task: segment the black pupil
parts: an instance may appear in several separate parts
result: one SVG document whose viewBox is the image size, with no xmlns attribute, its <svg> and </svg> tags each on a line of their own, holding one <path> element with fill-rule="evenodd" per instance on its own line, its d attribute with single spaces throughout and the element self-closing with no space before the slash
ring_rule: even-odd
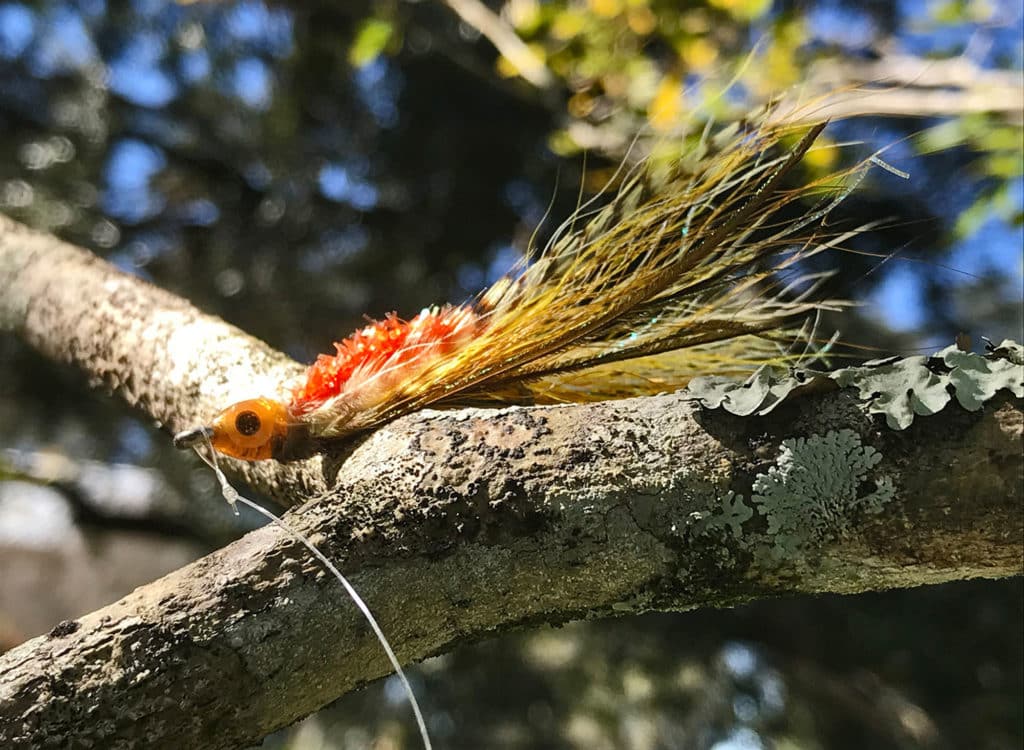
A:
<svg viewBox="0 0 1024 750">
<path fill-rule="evenodd" d="M 240 435 L 249 436 L 253 435 L 259 431 L 261 426 L 261 421 L 259 416 L 253 411 L 244 411 L 237 415 L 235 422 L 235 426 Z"/>
</svg>

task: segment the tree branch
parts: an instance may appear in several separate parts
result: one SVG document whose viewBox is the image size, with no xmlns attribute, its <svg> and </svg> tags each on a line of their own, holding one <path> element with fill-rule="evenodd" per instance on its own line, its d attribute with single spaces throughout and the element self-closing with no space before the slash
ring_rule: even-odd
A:
<svg viewBox="0 0 1024 750">
<path fill-rule="evenodd" d="M 821 98 L 815 107 L 804 116 L 811 122 L 822 118 L 839 119 L 872 115 L 925 117 L 958 115 L 986 112 L 999 113 L 1019 124 L 1024 106 L 1024 86 L 1017 71 L 982 69 L 964 57 L 941 60 L 927 60 L 908 55 L 888 53 L 875 62 L 823 60 L 812 65 L 802 92 L 802 99 L 816 93 Z M 799 121 L 800 107 L 779 107 L 780 112 L 796 114 Z"/>
<path fill-rule="evenodd" d="M 494 46 L 516 69 L 525 80 L 539 89 L 546 89 L 553 86 L 554 78 L 541 58 L 523 42 L 512 27 L 479 0 L 444 0 L 445 4 L 465 23 L 485 36 Z"/>
<path fill-rule="evenodd" d="M 517 626 L 634 611 L 727 605 L 784 592 L 854 592 L 967 578 L 1016 575 L 1022 571 L 1022 400 L 1001 396 L 970 414 L 953 405 L 897 434 L 864 414 L 851 393 L 838 391 L 794 400 L 757 420 L 699 408 L 683 393 L 602 404 L 417 413 L 303 464 L 238 467 L 248 480 L 288 504 L 316 496 L 288 514 L 289 523 L 312 538 L 351 576 L 404 661 L 420 659 L 465 641 Z M 342 591 L 279 529 L 267 526 L 99 611 L 58 627 L 0 657 L 0 747 L 67 745 L 224 748 L 245 746 L 388 671 L 377 643 Z M 173 431 L 205 419 L 222 404 L 263 391 L 272 394 L 299 366 L 166 292 L 117 271 L 85 252 L 0 218 L 0 326 L 16 333 L 54 360 L 80 369 Z M 757 495 L 757 480 L 780 468 L 781 442 L 788 437 L 840 434 L 879 451 L 882 460 L 854 485 L 852 498 L 820 497 L 826 523 L 803 537 L 768 533 L 779 518 L 766 513 L 769 497 Z M 876 515 L 866 511 L 867 499 L 891 483 L 895 493 Z"/>
</svg>

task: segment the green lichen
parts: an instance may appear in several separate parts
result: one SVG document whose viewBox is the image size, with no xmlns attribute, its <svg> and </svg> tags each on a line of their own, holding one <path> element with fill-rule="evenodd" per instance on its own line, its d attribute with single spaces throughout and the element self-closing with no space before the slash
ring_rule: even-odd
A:
<svg viewBox="0 0 1024 750">
<path fill-rule="evenodd" d="M 795 377 L 780 377 L 776 371 L 763 367 L 746 380 L 742 381 L 722 376 L 704 376 L 692 379 L 687 390 L 696 397 L 702 405 L 708 408 L 723 408 L 737 416 L 760 415 L 767 414 L 786 398 L 790 392 L 803 384 Z"/>
<path fill-rule="evenodd" d="M 742 525 L 755 515 L 752 509 L 745 504 L 743 495 L 739 495 L 729 490 L 722 504 L 720 513 L 712 515 L 704 521 L 701 530 L 716 528 L 729 528 L 734 539 L 741 539 L 743 535 Z"/>
<path fill-rule="evenodd" d="M 1003 389 L 1024 398 L 1024 367 L 1014 361 L 1013 353 L 1019 353 L 1020 346 L 1007 341 L 998 348 L 990 347 L 987 356 L 961 351 L 955 346 L 951 346 L 930 357 L 912 357 L 868 363 L 861 367 L 837 371 L 829 376 L 843 387 L 856 387 L 869 412 L 884 415 L 888 426 L 901 431 L 912 423 L 915 416 L 927 416 L 940 412 L 954 397 L 960 406 L 969 411 L 976 411 Z"/>
<path fill-rule="evenodd" d="M 997 347 L 991 347 L 991 352 L 1000 352 L 1000 357 L 982 357 L 959 351 L 954 346 L 942 351 L 943 360 L 951 369 L 949 377 L 957 399 L 961 406 L 969 411 L 980 409 L 983 403 L 993 398 L 998 391 L 1005 389 L 1020 397 L 1024 397 L 1024 347 L 1006 339 Z"/>
<path fill-rule="evenodd" d="M 776 464 L 765 474 L 759 474 L 754 481 L 752 501 L 767 521 L 766 539 L 776 555 L 785 556 L 842 536 L 849 530 L 851 520 L 857 512 L 878 513 L 896 495 L 892 479 L 884 476 L 869 482 L 868 478 L 882 457 L 874 448 L 862 445 L 859 436 L 851 430 L 841 430 L 824 435 L 784 440 Z M 874 490 L 864 493 L 865 484 L 874 484 Z"/>
<path fill-rule="evenodd" d="M 742 495 L 729 491 L 716 512 L 694 514 L 694 533 L 707 536 L 714 530 L 721 530 L 715 537 L 730 536 L 766 563 L 773 565 L 848 534 L 860 514 L 878 514 L 897 495 L 894 483 L 889 476 L 872 476 L 883 456 L 873 448 L 862 444 L 859 436 L 852 430 L 844 429 L 821 436 L 817 434 L 783 441 L 775 465 L 755 478 L 749 506 Z M 763 520 L 763 532 L 754 524 L 746 524 L 755 516 Z"/>
<path fill-rule="evenodd" d="M 867 413 L 884 415 L 888 427 L 898 430 L 907 428 L 916 417 L 938 413 L 953 399 L 966 410 L 975 411 L 1001 391 L 1006 390 L 1018 397 L 1024 397 L 1024 346 L 1008 340 L 997 346 L 989 344 L 985 355 L 961 351 L 953 345 L 929 357 L 921 356 L 877 360 L 827 373 L 796 371 L 784 376 L 765 368 L 744 382 L 720 377 L 695 378 L 687 389 L 705 408 L 721 408 L 740 416 L 768 414 L 786 399 L 806 387 L 819 386 L 830 381 L 839 387 L 855 389 L 861 400 L 861 406 Z"/>
<path fill-rule="evenodd" d="M 937 413 L 950 401 L 950 394 L 946 389 L 949 380 L 939 371 L 928 368 L 928 357 L 917 356 L 900 359 L 880 360 L 867 363 L 862 367 L 848 368 L 831 373 L 831 378 L 841 386 L 855 388 L 869 413 L 884 415 L 887 424 L 891 429 L 902 430 L 912 423 L 915 415 L 927 416 Z"/>
</svg>

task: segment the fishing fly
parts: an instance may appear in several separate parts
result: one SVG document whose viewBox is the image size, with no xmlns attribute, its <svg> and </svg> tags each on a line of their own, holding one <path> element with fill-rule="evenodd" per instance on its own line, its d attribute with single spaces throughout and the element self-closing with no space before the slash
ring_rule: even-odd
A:
<svg viewBox="0 0 1024 750">
<path fill-rule="evenodd" d="M 409 696 L 425 748 L 431 745 L 418 704 L 391 648 L 365 603 L 335 567 L 310 543 L 273 514 L 243 498 L 228 485 L 216 463 L 216 454 L 249 461 L 291 461 L 310 456 L 329 444 L 427 406 L 552 404 L 637 396 L 679 389 L 696 375 L 741 373 L 793 361 L 794 342 L 802 343 L 801 357 L 812 345 L 812 337 L 794 321 L 825 306 L 813 296 L 822 275 L 802 271 L 801 261 L 843 240 L 848 234 L 826 240 L 804 229 L 822 220 L 855 186 L 867 164 L 793 188 L 785 180 L 813 146 L 826 123 L 803 128 L 765 123 L 732 127 L 715 136 L 704 134 L 688 156 L 667 170 L 644 164 L 623 176 L 614 197 L 600 209 L 584 204 L 541 251 L 530 252 L 512 272 L 466 304 L 429 307 L 407 320 L 390 313 L 334 344 L 334 354 L 321 354 L 296 383 L 282 384 L 281 393 L 265 394 L 227 406 L 208 422 L 177 434 L 175 445 L 194 449 L 215 469 L 228 502 L 249 503 L 306 546 L 339 580 L 373 628 Z M 777 220 L 781 212 L 813 197 L 812 208 L 802 207 L 795 220 Z"/>
<path fill-rule="evenodd" d="M 585 205 L 543 251 L 527 255 L 514 271 L 467 304 L 429 307 L 407 321 L 391 313 L 334 344 L 335 354 L 321 354 L 299 381 L 272 395 L 264 395 L 227 406 L 208 423 L 178 434 L 176 444 L 186 448 L 207 436 L 217 452 L 237 459 L 290 461 L 310 456 L 330 442 L 369 429 L 426 406 L 545 404 L 637 396 L 680 388 L 696 375 L 748 372 L 766 364 L 781 364 L 799 332 L 794 319 L 824 306 L 810 295 L 820 275 L 800 274 L 798 263 L 832 244 L 801 236 L 799 231 L 823 216 L 853 188 L 823 179 L 797 189 L 784 189 L 783 180 L 810 149 L 826 124 L 807 128 L 787 152 L 771 155 L 795 129 L 783 126 L 730 131 L 727 138 L 699 144 L 700 153 L 667 176 L 644 168 L 626 180 L 610 204 L 589 214 Z M 816 206 L 793 222 L 771 224 L 778 211 L 825 189 Z"/>
</svg>

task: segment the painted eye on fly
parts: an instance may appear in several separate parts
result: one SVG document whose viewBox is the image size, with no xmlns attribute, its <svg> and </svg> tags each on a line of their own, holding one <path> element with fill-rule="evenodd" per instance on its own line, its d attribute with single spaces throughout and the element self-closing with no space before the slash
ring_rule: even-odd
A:
<svg viewBox="0 0 1024 750">
<path fill-rule="evenodd" d="M 261 446 L 271 438 L 273 433 L 273 417 L 259 400 L 243 402 L 230 407 L 215 420 L 215 431 L 218 426 L 226 432 L 234 444 L 244 448 L 251 448 Z"/>
<path fill-rule="evenodd" d="M 291 421 L 287 408 L 283 403 L 268 398 L 259 398 L 239 402 L 221 411 L 212 421 L 209 427 L 194 429 L 196 436 L 207 435 L 215 449 L 222 454 L 245 460 L 260 460 L 273 458 L 286 439 Z"/>
</svg>

